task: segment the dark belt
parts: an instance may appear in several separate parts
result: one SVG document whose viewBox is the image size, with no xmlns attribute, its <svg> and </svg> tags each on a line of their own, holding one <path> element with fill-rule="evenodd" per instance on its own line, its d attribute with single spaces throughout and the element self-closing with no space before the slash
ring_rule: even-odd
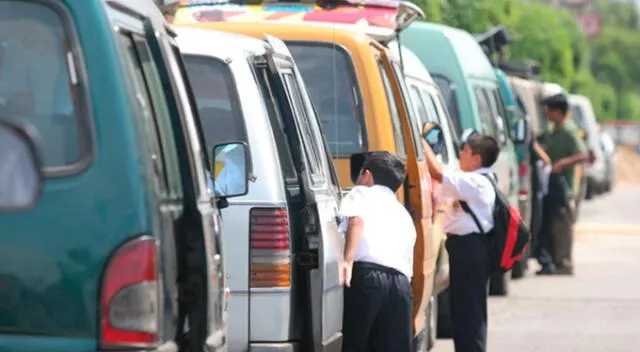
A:
<svg viewBox="0 0 640 352">
<path fill-rule="evenodd" d="M 374 263 L 362 261 L 355 261 L 354 264 L 353 269 L 356 270 L 372 270 L 379 271 L 392 275 L 400 275 L 405 276 L 403 273 L 393 268 Z"/>
</svg>

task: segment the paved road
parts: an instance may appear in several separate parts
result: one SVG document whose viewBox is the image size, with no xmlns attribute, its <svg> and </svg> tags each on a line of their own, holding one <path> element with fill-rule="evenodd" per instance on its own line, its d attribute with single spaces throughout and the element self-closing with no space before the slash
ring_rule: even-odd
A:
<svg viewBox="0 0 640 352">
<path fill-rule="evenodd" d="M 620 186 L 612 194 L 597 198 L 584 204 L 580 219 L 581 227 L 574 250 L 576 273 L 574 277 L 536 277 L 530 273 L 525 279 L 512 282 L 510 296 L 505 298 L 489 298 L 489 336 L 488 351 L 494 352 L 640 352 L 640 187 Z M 451 340 L 438 340 L 434 352 L 454 352 Z M 538 267 L 532 262 L 533 270 Z"/>
</svg>

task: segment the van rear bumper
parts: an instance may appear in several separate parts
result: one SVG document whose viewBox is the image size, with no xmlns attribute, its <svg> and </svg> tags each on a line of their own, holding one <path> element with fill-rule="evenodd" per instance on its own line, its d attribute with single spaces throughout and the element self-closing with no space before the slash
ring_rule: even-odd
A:
<svg viewBox="0 0 640 352">
<path fill-rule="evenodd" d="M 290 342 L 292 343 L 250 343 L 250 351 L 253 352 L 300 352 L 300 347 L 298 343 Z"/>
<path fill-rule="evenodd" d="M 250 343 L 250 352 L 302 352 L 299 343 L 295 342 L 287 342 L 285 343 Z M 340 352 L 342 349 L 342 333 L 337 333 L 323 343 L 322 350 L 324 352 Z"/>
</svg>

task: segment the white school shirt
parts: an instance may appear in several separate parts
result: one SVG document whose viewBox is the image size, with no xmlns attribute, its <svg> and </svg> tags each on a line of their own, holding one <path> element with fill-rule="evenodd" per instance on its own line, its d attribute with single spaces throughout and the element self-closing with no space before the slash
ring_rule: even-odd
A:
<svg viewBox="0 0 640 352">
<path fill-rule="evenodd" d="M 489 232 L 494 226 L 493 215 L 493 211 L 495 203 L 495 190 L 492 184 L 484 175 L 492 173 L 491 168 L 481 168 L 472 172 L 467 172 L 446 170 L 443 172 L 442 195 L 446 202 L 445 213 L 443 222 L 444 230 L 447 234 L 454 235 L 466 235 L 480 232 L 471 215 L 465 212 L 459 204 L 460 200 L 466 201 L 470 208 L 474 213 L 478 219 L 485 233 Z"/>
<path fill-rule="evenodd" d="M 397 199 L 393 191 L 387 187 L 375 185 L 371 187 L 363 186 L 356 186 L 344 197 L 341 204 L 340 213 L 345 218 L 341 225 L 341 231 L 345 234 L 348 226 L 348 217 L 360 217 L 363 222 L 363 231 L 354 260 L 373 263 L 398 270 L 410 279 L 412 278 L 413 262 L 413 252 L 416 239 L 416 232 L 413 220 L 407 210 Z"/>
</svg>

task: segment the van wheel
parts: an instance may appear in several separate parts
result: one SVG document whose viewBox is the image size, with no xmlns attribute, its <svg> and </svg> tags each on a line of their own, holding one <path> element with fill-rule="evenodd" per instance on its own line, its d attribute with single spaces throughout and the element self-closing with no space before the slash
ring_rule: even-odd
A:
<svg viewBox="0 0 640 352">
<path fill-rule="evenodd" d="M 429 351 L 435 346 L 437 335 L 436 337 L 438 326 L 438 302 L 437 298 L 432 295 L 429 300 L 427 316 L 427 336 L 426 350 Z"/>
<path fill-rule="evenodd" d="M 438 295 L 437 300 L 437 304 L 438 308 L 437 313 L 437 338 L 452 338 L 452 325 L 450 309 L 449 296 L 448 289 L 446 289 Z"/>
<path fill-rule="evenodd" d="M 489 293 L 490 295 L 503 296 L 508 296 L 508 287 L 510 276 L 511 276 L 509 272 L 505 273 L 494 273 L 490 275 Z"/>
</svg>

